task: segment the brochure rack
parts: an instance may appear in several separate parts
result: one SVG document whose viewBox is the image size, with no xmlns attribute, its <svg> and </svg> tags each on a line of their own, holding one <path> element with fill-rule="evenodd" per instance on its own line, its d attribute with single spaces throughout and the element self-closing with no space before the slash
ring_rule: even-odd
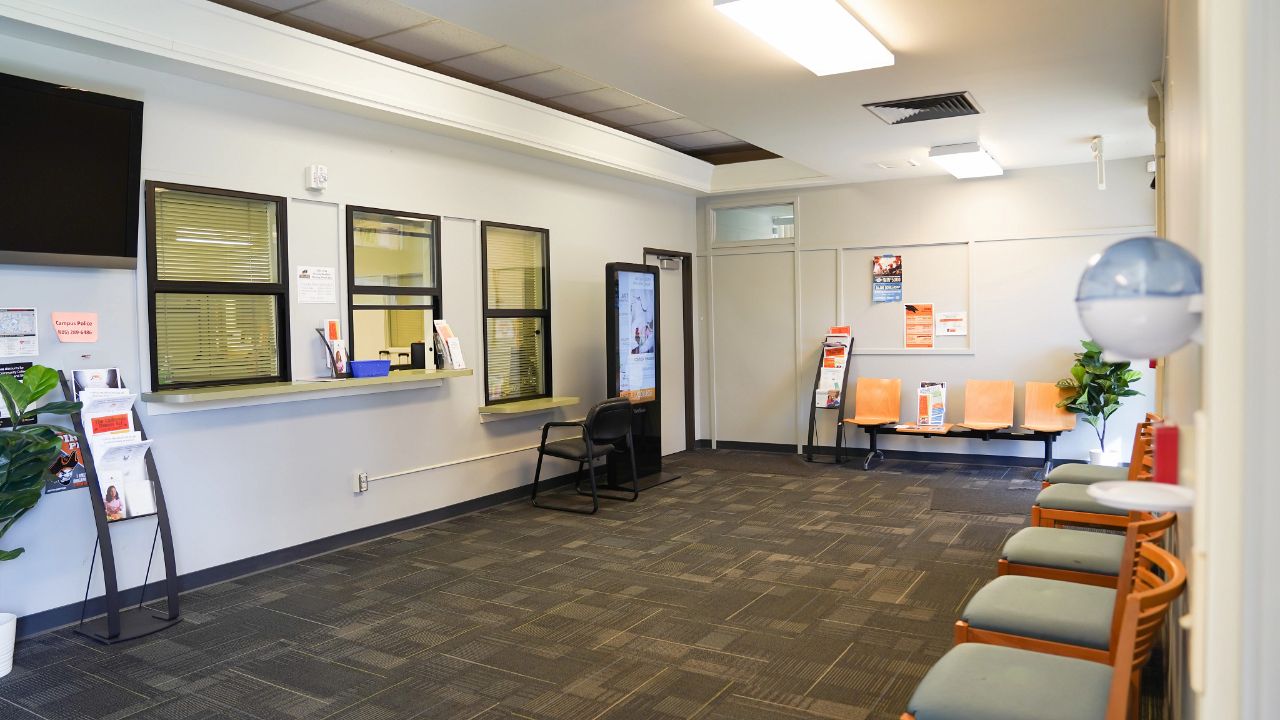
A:
<svg viewBox="0 0 1280 720">
<path fill-rule="evenodd" d="M 79 439 L 97 534 L 97 547 L 101 556 L 104 582 L 106 613 L 103 617 L 86 622 L 83 617 L 75 631 L 105 645 L 138 638 L 168 628 L 180 620 L 176 567 L 171 530 L 158 471 L 149 449 L 144 456 L 145 466 L 155 495 L 158 539 L 161 543 L 165 567 L 166 613 L 157 613 L 144 608 L 141 600 L 136 608 L 124 609 L 117 584 L 116 567 L 109 523 L 102 500 L 103 495 L 81 412 L 70 415 L 74 431 Z M 65 373 L 58 371 L 65 398 L 72 398 L 71 387 Z M 136 428 L 145 441 L 146 434 L 136 407 L 131 410 Z M 145 595 L 146 579 L 140 591 Z M 92 578 L 93 568 L 91 564 L 89 582 Z M 86 606 L 88 588 L 86 584 Z"/>
<path fill-rule="evenodd" d="M 812 398 L 818 393 L 821 383 L 828 344 L 824 342 L 821 344 L 813 388 L 809 403 L 810 412 L 809 417 L 807 440 L 804 448 L 806 461 L 814 462 L 814 448 L 816 440 L 817 414 L 819 410 L 835 409 L 837 414 L 835 429 L 836 433 L 835 444 L 836 452 L 835 463 L 840 464 L 844 462 L 843 452 L 844 448 L 845 405 L 849 394 L 848 380 L 850 368 L 852 364 L 852 349 L 854 338 L 850 335 L 848 339 L 848 346 L 841 379 L 839 402 L 836 407 L 819 408 Z"/>
</svg>

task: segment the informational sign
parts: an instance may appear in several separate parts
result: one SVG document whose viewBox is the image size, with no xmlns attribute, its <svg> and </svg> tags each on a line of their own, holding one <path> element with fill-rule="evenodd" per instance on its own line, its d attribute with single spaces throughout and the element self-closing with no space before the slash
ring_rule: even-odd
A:
<svg viewBox="0 0 1280 720">
<path fill-rule="evenodd" d="M 848 360 L 851 335 L 849 326 L 831 326 L 823 342 L 821 366 L 817 388 L 815 392 L 815 406 L 819 408 L 840 408 L 846 364 Z"/>
<path fill-rule="evenodd" d="M 337 302 L 336 287 L 336 273 L 333 267 L 298 265 L 297 270 L 297 292 L 298 302 L 304 304 L 332 304 Z"/>
<path fill-rule="evenodd" d="M 98 312 L 52 312 L 51 317 L 57 339 L 63 343 L 94 343 L 98 341 Z"/>
<path fill-rule="evenodd" d="M 904 304 L 904 328 L 905 340 L 904 344 L 907 349 L 930 349 L 934 347 L 934 312 L 932 303 Z"/>
<path fill-rule="evenodd" d="M 617 275 L 618 379 L 619 397 L 629 398 L 634 404 L 656 400 L 657 384 L 656 374 L 657 360 L 657 343 L 655 319 L 655 277 L 652 273 L 619 271 Z"/>
<path fill-rule="evenodd" d="M 21 382 L 25 375 L 25 371 L 33 365 L 29 362 L 20 362 L 18 363 L 8 363 L 0 364 L 0 375 L 11 377 L 15 380 Z M 0 403 L 0 428 L 11 427 L 12 423 L 2 402 Z M 33 425 L 37 423 L 37 418 L 30 418 L 20 423 L 24 425 Z"/>
<path fill-rule="evenodd" d="M 872 267 L 872 303 L 902 302 L 902 283 L 903 277 L 902 256 L 893 254 L 885 254 L 873 258 Z"/>
<path fill-rule="evenodd" d="M 921 381 L 918 391 L 918 403 L 917 426 L 940 426 L 945 423 L 946 411 L 946 382 Z"/>
<path fill-rule="evenodd" d="M 967 325 L 967 312 L 960 311 L 952 312 L 940 312 L 936 313 L 935 330 L 937 335 L 942 336 L 965 336 L 968 334 Z"/>
<path fill-rule="evenodd" d="M 37 312 L 35 308 L 0 308 L 0 357 L 37 356 L 39 352 L 37 322 Z"/>
</svg>

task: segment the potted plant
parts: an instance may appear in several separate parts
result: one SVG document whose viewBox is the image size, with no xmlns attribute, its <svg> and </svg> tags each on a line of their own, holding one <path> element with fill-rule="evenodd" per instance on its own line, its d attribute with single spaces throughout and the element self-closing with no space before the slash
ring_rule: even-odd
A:
<svg viewBox="0 0 1280 720">
<path fill-rule="evenodd" d="M 1120 455 L 1117 450 L 1109 449 L 1107 443 L 1107 420 L 1120 408 L 1122 399 L 1142 394 L 1129 386 L 1141 377 L 1141 372 L 1131 369 L 1129 362 L 1105 362 L 1102 358 L 1102 347 L 1089 340 L 1083 340 L 1084 352 L 1075 354 L 1075 362 L 1071 369 L 1071 376 L 1057 381 L 1057 387 L 1072 391 L 1070 395 L 1059 402 L 1058 406 L 1080 415 L 1084 421 L 1094 428 L 1098 438 L 1099 448 L 1090 452 L 1090 463 L 1114 466 L 1119 465 Z"/>
<path fill-rule="evenodd" d="M 66 415 L 80 410 L 80 404 L 73 402 L 53 402 L 38 408 L 31 407 L 59 384 L 56 371 L 40 365 L 35 365 L 25 370 L 22 381 L 0 374 L 0 396 L 12 424 L 11 430 L 0 432 L 0 539 L 25 514 L 35 506 L 42 496 L 46 478 L 63 442 L 60 435 L 71 431 L 55 426 L 36 424 L 22 425 L 23 421 L 34 420 L 38 414 Z M 11 670 L 16 632 L 16 614 L 0 613 L 0 678 Z M 18 558 L 26 548 L 19 547 L 9 550 L 0 549 L 0 562 Z"/>
</svg>

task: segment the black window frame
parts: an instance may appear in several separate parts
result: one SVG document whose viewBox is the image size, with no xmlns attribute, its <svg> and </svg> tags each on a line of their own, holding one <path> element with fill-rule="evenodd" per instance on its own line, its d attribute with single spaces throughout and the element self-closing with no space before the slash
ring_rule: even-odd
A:
<svg viewBox="0 0 1280 720">
<path fill-rule="evenodd" d="M 552 378 L 552 333 L 550 231 L 546 228 L 491 221 L 481 221 L 481 283 L 482 287 L 481 322 L 481 331 L 484 354 L 484 389 L 486 406 L 553 397 Z M 543 271 L 543 309 L 489 309 L 488 269 L 488 228 L 498 228 L 541 233 L 544 264 Z M 498 399 L 493 399 L 490 395 L 489 371 L 490 367 L 487 321 L 492 318 L 517 318 L 532 317 L 543 319 L 542 329 L 544 392 L 540 394 Z"/>
<path fill-rule="evenodd" d="M 150 355 L 152 390 L 163 390 L 255 384 L 292 381 L 289 317 L 290 313 L 287 218 L 288 200 L 284 197 L 220 188 L 148 180 L 145 184 L 145 195 Z M 156 190 L 168 190 L 270 202 L 276 205 L 276 228 L 278 280 L 274 283 L 214 282 L 159 280 L 158 275 L 156 220 Z M 226 380 L 199 381 L 161 384 L 159 377 L 157 320 L 157 298 L 158 294 L 196 294 L 267 295 L 276 297 L 276 343 L 279 374 Z"/>
<path fill-rule="evenodd" d="M 436 215 L 355 205 L 346 205 L 346 222 L 348 313 L 348 336 L 350 340 L 348 355 L 352 360 L 356 357 L 354 318 L 356 310 L 431 310 L 433 319 L 443 319 L 442 290 L 443 275 L 441 265 L 441 217 Z M 356 212 L 399 216 L 432 221 L 432 256 L 433 288 L 414 287 L 357 285 L 355 271 L 354 216 Z M 358 295 L 409 296 L 432 297 L 432 305 L 357 304 L 354 298 Z M 425 328 L 426 353 L 430 356 L 434 353 L 434 327 Z M 393 359 L 392 370 L 410 369 L 412 364 L 396 364 Z"/>
</svg>

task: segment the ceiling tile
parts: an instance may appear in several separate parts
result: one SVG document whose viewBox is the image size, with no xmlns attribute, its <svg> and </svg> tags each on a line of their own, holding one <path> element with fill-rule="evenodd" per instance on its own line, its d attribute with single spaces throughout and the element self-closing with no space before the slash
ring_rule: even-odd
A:
<svg viewBox="0 0 1280 720">
<path fill-rule="evenodd" d="M 356 36 L 304 18 L 285 13 L 272 17 L 273 21 L 313 34 L 328 38 L 346 44 L 353 44 L 360 39 Z"/>
<path fill-rule="evenodd" d="M 493 49 L 502 46 L 498 42 L 479 34 L 449 23 L 439 21 L 377 38 L 378 43 L 422 58 L 428 62 L 436 62 Z"/>
<path fill-rule="evenodd" d="M 720 131 L 712 130 L 697 133 L 665 137 L 661 139 L 661 143 L 684 149 L 695 149 L 737 144 L 742 143 L 739 139 Z"/>
<path fill-rule="evenodd" d="M 320 1 L 295 9 L 291 14 L 361 38 L 369 38 L 394 32 L 432 21 L 433 17 L 388 0 L 318 0 Z"/>
<path fill-rule="evenodd" d="M 617 89 L 607 87 L 598 90 L 561 96 L 553 98 L 556 104 L 564 106 L 581 113 L 596 113 L 607 110 L 637 105 L 645 102 L 639 98 Z"/>
<path fill-rule="evenodd" d="M 703 132 L 712 129 L 687 118 L 680 118 L 671 120 L 641 124 L 630 126 L 631 130 L 643 136 L 653 138 L 659 138 Z"/>
<path fill-rule="evenodd" d="M 443 64 L 492 81 L 499 81 L 546 72 L 557 68 L 556 64 L 508 46 L 498 48 L 449 60 Z"/>
<path fill-rule="evenodd" d="M 216 0 L 217 4 L 254 15 L 260 17 L 267 17 L 275 14 L 280 10 L 265 0 L 262 2 L 252 2 L 249 0 Z M 302 4 L 296 0 L 282 3 L 278 2 L 274 4 L 294 5 L 294 6 Z"/>
<path fill-rule="evenodd" d="M 535 97 L 544 98 L 586 92 L 603 88 L 603 84 L 564 68 L 560 68 L 550 71 L 511 79 L 503 82 L 503 86 Z"/>
<path fill-rule="evenodd" d="M 682 117 L 680 114 L 658 105 L 646 102 L 640 105 L 601 112 L 590 116 L 594 119 L 624 126 L 678 119 Z"/>
</svg>

